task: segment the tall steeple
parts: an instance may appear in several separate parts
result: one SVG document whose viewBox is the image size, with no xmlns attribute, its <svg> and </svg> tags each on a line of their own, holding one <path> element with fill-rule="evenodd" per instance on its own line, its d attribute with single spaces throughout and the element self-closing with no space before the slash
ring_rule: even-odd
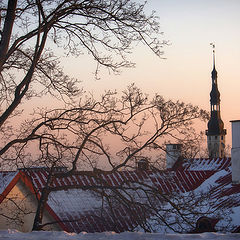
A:
<svg viewBox="0 0 240 240">
<path fill-rule="evenodd" d="M 224 124 L 221 118 L 220 113 L 220 93 L 218 89 L 217 78 L 217 72 L 215 66 L 215 45 L 211 44 L 213 48 L 213 60 L 212 81 L 212 89 L 210 93 L 210 97 L 211 115 L 210 119 L 208 123 L 208 130 L 206 131 L 208 147 L 209 156 L 210 158 L 214 157 L 216 158 L 220 157 L 224 157 L 225 141 L 226 129 L 224 129 Z"/>
</svg>

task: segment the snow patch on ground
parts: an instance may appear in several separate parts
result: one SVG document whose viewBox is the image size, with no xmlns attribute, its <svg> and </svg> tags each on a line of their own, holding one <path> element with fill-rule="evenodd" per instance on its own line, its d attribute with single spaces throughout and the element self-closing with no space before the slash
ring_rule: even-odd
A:
<svg viewBox="0 0 240 240">
<path fill-rule="evenodd" d="M 158 239 L 165 240 L 211 240 L 233 240 L 240 239 L 240 234 L 231 234 L 213 233 L 191 234 L 169 234 L 151 233 L 130 232 L 126 232 L 118 234 L 113 232 L 97 233 L 80 233 L 80 234 L 61 232 L 40 232 L 22 233 L 15 230 L 8 230 L 4 231 L 0 231 L 0 239 L 7 240 L 57 240 L 55 239 L 62 240 L 160 240 Z"/>
</svg>

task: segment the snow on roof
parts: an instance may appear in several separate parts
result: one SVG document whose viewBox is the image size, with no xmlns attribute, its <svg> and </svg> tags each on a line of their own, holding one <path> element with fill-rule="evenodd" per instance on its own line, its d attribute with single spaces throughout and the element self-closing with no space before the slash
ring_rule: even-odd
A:
<svg viewBox="0 0 240 240">
<path fill-rule="evenodd" d="M 0 194 L 2 194 L 6 188 L 17 174 L 17 171 L 0 171 Z"/>
<path fill-rule="evenodd" d="M 55 188 L 66 189 L 75 187 L 85 189 L 91 187 L 109 186 L 115 187 L 119 187 L 129 182 L 134 183 L 141 183 L 148 184 L 159 189 L 162 193 L 181 192 L 186 192 L 194 189 L 201 185 L 205 180 L 215 173 L 215 171 L 195 171 L 183 169 L 180 168 L 175 171 L 167 171 L 169 170 L 162 171 L 152 170 L 144 171 L 129 171 L 107 172 L 100 173 L 88 172 L 76 172 L 70 176 L 66 177 L 63 177 L 60 175 L 54 179 L 51 186 Z M 36 188 L 41 190 L 45 185 L 47 180 L 48 172 L 46 169 L 40 169 L 38 170 L 31 170 L 27 172 L 30 177 L 32 182 Z"/>
<path fill-rule="evenodd" d="M 95 213 L 102 207 L 102 203 L 101 198 L 96 195 L 92 191 L 79 189 L 71 189 L 67 190 L 63 190 L 51 192 L 49 196 L 48 203 L 52 210 L 57 214 L 60 219 L 65 225 L 67 229 L 71 232 L 83 232 L 81 231 L 95 232 L 97 228 L 99 232 L 108 230 L 106 229 L 101 229 L 97 220 L 95 220 Z"/>
<path fill-rule="evenodd" d="M 131 183 L 143 183 L 157 189 L 163 193 L 169 193 L 178 192 L 182 194 L 195 190 L 198 191 L 207 191 L 211 185 L 212 189 L 212 198 L 214 199 L 216 208 L 221 206 L 236 207 L 240 206 L 240 187 L 231 184 L 231 171 L 229 158 L 221 159 L 194 159 L 184 160 L 179 164 L 175 170 L 155 171 L 149 170 L 145 171 L 141 170 L 112 172 L 76 172 L 70 176 L 62 178 L 61 174 L 54 178 L 51 186 L 56 189 L 51 192 L 47 203 L 49 207 L 64 224 L 66 230 L 70 232 L 82 232 L 80 231 L 94 232 L 113 231 L 120 232 L 134 229 L 137 223 L 133 216 L 123 206 L 117 205 L 113 211 L 116 218 L 114 220 L 111 214 L 112 209 L 107 209 L 105 201 L 100 191 L 96 192 L 90 190 L 97 187 L 101 189 L 102 186 L 121 188 L 121 186 Z M 21 172 L 30 176 L 31 181 L 35 188 L 41 192 L 46 183 L 49 171 L 45 168 L 37 168 L 35 169 L 21 170 Z M 230 200 L 232 196 L 236 196 L 234 201 Z M 12 180 L 6 177 L 6 183 Z M 4 189 L 5 184 L 0 187 Z M 14 178 L 13 172 L 11 177 Z"/>
<path fill-rule="evenodd" d="M 222 211 L 222 215 L 219 222 L 218 221 L 217 227 L 223 226 L 227 226 L 229 218 L 231 219 L 231 232 L 240 224 L 239 220 L 240 210 L 240 185 L 233 185 L 231 177 L 231 168 L 226 168 L 228 169 L 223 169 L 217 172 L 205 181 L 204 180 L 203 184 L 194 191 L 196 193 L 209 192 L 211 193 L 208 200 L 208 207 L 210 206 L 214 209 Z M 227 210 L 232 210 L 228 214 L 228 219 L 225 218 L 223 213 Z"/>
<path fill-rule="evenodd" d="M 49 206 L 64 223 L 66 227 L 69 231 L 80 232 L 82 231 L 93 232 L 109 231 L 114 229 L 114 231 L 119 232 L 133 229 L 137 223 L 129 216 L 129 212 L 122 206 L 118 206 L 113 212 L 117 219 L 112 219 L 111 212 L 110 214 L 111 209 L 106 209 L 106 205 L 100 195 L 89 190 L 85 190 L 89 187 L 99 187 L 104 185 L 111 187 L 120 187 L 125 184 L 134 183 L 143 183 L 159 190 L 160 192 L 168 194 L 174 192 L 179 192 L 181 193 L 188 192 L 197 188 L 207 179 L 215 173 L 214 171 L 199 171 L 187 170 L 180 166 L 176 171 L 150 171 L 152 170 L 144 171 L 122 171 L 110 173 L 110 172 L 97 173 L 91 172 L 79 172 L 67 177 L 58 177 L 53 181 L 52 186 L 60 189 L 61 190 L 51 192 L 48 201 Z M 34 185 L 37 189 L 42 189 L 46 184 L 48 173 L 46 169 L 36 169 L 28 171 L 28 172 Z M 102 222 L 103 215 L 105 220 L 104 225 Z"/>
<path fill-rule="evenodd" d="M 231 158 L 215 158 L 207 159 L 199 158 L 195 158 L 193 159 L 184 159 L 181 166 L 182 169 L 190 171 L 217 171 L 219 170 L 228 168 L 231 164 Z"/>
</svg>

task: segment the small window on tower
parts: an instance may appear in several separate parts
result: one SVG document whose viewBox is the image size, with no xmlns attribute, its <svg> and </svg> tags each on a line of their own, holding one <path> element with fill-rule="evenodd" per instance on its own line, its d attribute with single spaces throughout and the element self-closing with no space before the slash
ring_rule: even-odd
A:
<svg viewBox="0 0 240 240">
<path fill-rule="evenodd" d="M 223 140 L 223 136 L 221 136 L 221 140 Z"/>
</svg>

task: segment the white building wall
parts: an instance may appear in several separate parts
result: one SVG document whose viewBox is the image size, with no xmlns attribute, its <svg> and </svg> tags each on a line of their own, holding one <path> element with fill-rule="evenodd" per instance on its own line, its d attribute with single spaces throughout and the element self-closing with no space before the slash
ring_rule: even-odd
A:
<svg viewBox="0 0 240 240">
<path fill-rule="evenodd" d="M 34 219 L 37 206 L 37 202 L 35 197 L 33 193 L 31 193 L 29 189 L 23 184 L 21 179 L 13 188 L 6 197 L 0 205 L 0 229 L 14 229 L 18 230 L 22 232 L 30 232 L 32 229 Z M 43 218 L 43 223 L 52 222 L 55 221 L 46 211 Z M 61 230 L 59 226 L 55 224 L 56 225 L 49 225 L 43 230 Z"/>
<path fill-rule="evenodd" d="M 232 147 L 231 151 L 232 171 L 232 182 L 235 184 L 240 184 L 240 120 L 236 120 L 238 121 L 231 121 L 232 125 Z"/>
<path fill-rule="evenodd" d="M 166 144 L 166 168 L 168 169 L 172 168 L 178 159 L 181 155 L 181 151 L 182 145 L 180 144 Z"/>
</svg>

